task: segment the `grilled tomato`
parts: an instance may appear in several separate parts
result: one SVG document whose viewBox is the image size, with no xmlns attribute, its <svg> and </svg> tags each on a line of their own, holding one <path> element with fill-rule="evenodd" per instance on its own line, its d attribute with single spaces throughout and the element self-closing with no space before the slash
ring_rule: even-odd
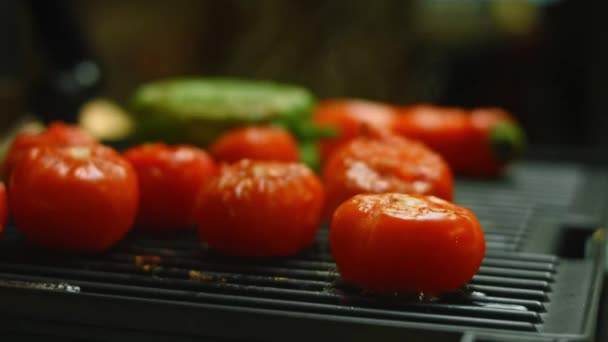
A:
<svg viewBox="0 0 608 342">
<path fill-rule="evenodd" d="M 297 162 L 299 159 L 298 144 L 292 135 L 287 131 L 281 128 L 269 126 L 251 126 L 233 129 L 220 136 L 209 148 L 210 153 L 219 161 L 231 162 L 235 162 L 242 159 L 265 160 L 291 162 Z"/>
<path fill-rule="evenodd" d="M 326 215 L 330 215 L 342 202 L 357 194 L 364 193 L 376 193 L 393 192 L 432 195 L 451 201 L 453 197 L 453 177 L 450 169 L 442 158 L 422 144 L 417 142 L 394 136 L 377 139 L 362 137 L 354 139 L 337 150 L 326 164 L 323 175 L 327 198 Z"/>
<path fill-rule="evenodd" d="M 322 184 L 311 170 L 302 164 L 280 162 L 254 161 L 245 159 L 221 169 L 219 176 L 215 178 L 201 191 L 197 212 L 200 236 L 212 248 L 224 254 L 243 256 L 283 256 L 295 254 L 312 244 L 320 222 L 323 203 L 323 191 Z"/>
<path fill-rule="evenodd" d="M 435 197 L 393 193 L 357 195 L 343 203 L 334 213 L 330 230 L 330 247 L 339 271 L 343 279 L 365 289 L 380 293 L 418 293 L 435 294 L 455 289 L 462 286 L 472 278 L 479 268 L 485 253 L 485 238 L 479 222 L 471 211 Z"/>
<path fill-rule="evenodd" d="M 185 145 L 170 146 L 162 143 L 151 143 L 133 147 L 125 151 L 123 155 L 133 166 L 137 174 L 140 198 L 136 224 L 137 228 L 143 231 L 162 232 L 168 232 L 186 229 L 194 227 L 194 221 L 192 217 L 198 191 L 216 174 L 217 168 L 211 157 L 204 151 L 196 147 Z"/>
<path fill-rule="evenodd" d="M 395 110 L 391 106 L 381 103 L 357 99 L 332 99 L 323 101 L 319 103 L 313 115 L 313 119 L 316 124 L 322 127 L 333 127 L 337 129 L 337 136 L 332 138 L 327 138 L 322 140 L 319 148 L 322 162 L 327 161 L 332 153 L 340 146 L 354 138 L 361 135 L 372 136 L 380 136 L 391 131 L 395 114 Z"/>
<path fill-rule="evenodd" d="M 119 153 L 108 147 L 96 145 L 68 147 L 46 146 L 32 148 L 27 151 L 21 162 L 16 165 L 12 175 L 8 193 L 11 209 L 17 228 L 28 240 L 37 245 L 53 249 L 88 252 L 100 252 L 110 247 L 122 238 L 130 229 L 135 218 L 138 201 L 138 187 L 136 174 L 129 162 L 122 158 Z"/>
<path fill-rule="evenodd" d="M 21 133 L 16 136 L 12 143 L 2 164 L 0 177 L 8 184 L 12 170 L 15 167 L 30 148 L 39 146 L 52 145 L 64 146 L 77 145 L 81 146 L 86 145 L 93 145 L 97 143 L 96 139 L 91 135 L 77 126 L 67 124 L 60 122 L 53 122 L 43 131 L 38 133 L 26 132 Z"/>
</svg>

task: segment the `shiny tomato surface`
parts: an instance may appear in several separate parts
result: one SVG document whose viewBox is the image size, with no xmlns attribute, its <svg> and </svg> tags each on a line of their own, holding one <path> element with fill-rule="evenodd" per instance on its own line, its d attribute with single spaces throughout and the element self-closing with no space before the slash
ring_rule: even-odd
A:
<svg viewBox="0 0 608 342">
<path fill-rule="evenodd" d="M 53 122 L 43 131 L 38 133 L 24 132 L 17 135 L 13 141 L 2 164 L 1 175 L 2 179 L 8 184 L 12 170 L 30 148 L 35 147 L 49 145 L 67 146 L 76 145 L 93 145 L 97 143 L 96 139 L 91 135 L 77 126 L 67 124 L 60 122 Z"/>
<path fill-rule="evenodd" d="M 196 147 L 184 145 L 171 146 L 161 143 L 151 143 L 133 147 L 125 151 L 123 155 L 132 165 L 137 173 L 140 197 L 136 226 L 143 231 L 164 232 L 194 228 L 194 221 L 192 216 L 198 192 L 217 172 L 217 167 L 211 157 L 204 151 Z"/>
<path fill-rule="evenodd" d="M 234 162 L 244 159 L 276 161 L 295 162 L 299 161 L 299 155 L 297 142 L 291 134 L 282 128 L 269 126 L 248 126 L 250 127 L 237 128 L 227 132 L 220 136 L 209 148 L 210 152 L 217 161 Z"/>
<path fill-rule="evenodd" d="M 312 118 L 316 124 L 323 127 L 333 127 L 337 129 L 337 136 L 334 138 L 330 138 L 322 140 L 320 146 L 321 161 L 327 161 L 332 153 L 340 146 L 354 138 L 363 135 L 372 137 L 381 136 L 391 131 L 395 114 L 395 109 L 391 106 L 376 102 L 354 99 L 334 99 L 323 101 L 319 103 Z"/>
<path fill-rule="evenodd" d="M 461 287 L 472 278 L 479 268 L 485 253 L 485 238 L 479 222 L 471 211 L 435 197 L 393 193 L 357 195 L 343 203 L 334 213 L 330 230 L 330 247 L 339 271 L 343 279 L 365 289 L 381 293 L 417 293 L 436 294 Z"/>
<path fill-rule="evenodd" d="M 443 107 L 431 105 L 417 105 L 403 108 L 394 123 L 394 132 L 409 138 L 420 140 L 443 157 L 457 174 L 472 176 L 489 177 L 498 176 L 509 161 L 518 155 L 522 147 L 524 138 L 522 132 L 509 113 L 499 108 L 481 108 L 470 111 L 458 108 Z"/>
<path fill-rule="evenodd" d="M 283 256 L 295 254 L 312 244 L 319 226 L 323 201 L 323 191 L 322 184 L 311 170 L 302 164 L 296 163 L 272 162 L 243 160 L 222 168 L 219 176 L 211 181 L 201 193 L 198 205 L 197 216 L 201 238 L 212 248 L 224 254 L 243 256 Z"/>
<path fill-rule="evenodd" d="M 115 151 L 110 148 L 98 145 L 71 147 L 43 146 L 29 149 L 23 159 L 14 169 L 9 188 L 9 198 L 10 206 L 17 228 L 28 240 L 37 245 L 53 249 L 88 252 L 100 252 L 110 247 L 120 240 L 130 230 L 136 215 L 138 200 L 138 188 L 136 174 L 131 165 Z"/>
<path fill-rule="evenodd" d="M 441 157 L 420 143 L 399 137 L 386 137 L 379 139 L 361 137 L 355 139 L 344 145 L 334 153 L 325 166 L 323 177 L 327 197 L 326 216 L 330 215 L 342 202 L 357 194 L 393 192 L 432 195 L 451 201 L 453 197 L 453 177 L 450 169 Z"/>
</svg>

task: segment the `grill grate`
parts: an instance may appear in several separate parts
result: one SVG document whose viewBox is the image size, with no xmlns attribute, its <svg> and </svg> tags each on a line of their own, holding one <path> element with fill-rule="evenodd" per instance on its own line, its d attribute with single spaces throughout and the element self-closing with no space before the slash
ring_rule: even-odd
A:
<svg viewBox="0 0 608 342">
<path fill-rule="evenodd" d="M 20 255 L 18 251 L 5 252 L 0 263 L 0 279 L 42 282 L 60 282 L 79 288 L 81 293 L 109 294 L 192 302 L 199 302 L 259 308 L 289 310 L 350 317 L 354 316 L 389 320 L 397 323 L 408 322 L 422 322 L 514 330 L 537 331 L 542 324 L 541 315 L 544 311 L 556 270 L 556 259 L 547 255 L 523 255 L 506 253 L 488 254 L 479 272 L 472 281 L 467 292 L 456 292 L 440 298 L 420 301 L 409 298 L 402 299 L 393 297 L 384 300 L 361 293 L 340 283 L 333 262 L 320 246 L 298 257 L 276 260 L 257 260 L 221 257 L 208 253 L 202 246 L 185 239 L 171 241 L 146 239 L 137 239 L 105 257 L 87 257 L 73 258 L 28 250 Z"/>
<path fill-rule="evenodd" d="M 485 231 L 488 248 L 508 250 L 517 250 L 528 232 L 530 219 L 536 209 L 541 206 L 558 206 L 565 209 L 574 201 L 577 190 L 582 186 L 585 174 L 582 166 L 567 164 L 557 167 L 553 164 L 539 163 L 527 163 L 515 166 L 508 177 L 498 182 L 492 182 L 480 180 L 459 180 L 456 185 L 456 202 L 472 210 L 478 217 Z"/>
<path fill-rule="evenodd" d="M 57 254 L 33 249 L 26 245 L 11 229 L 0 245 L 0 301 L 10 303 L 20 291 L 38 290 L 58 295 L 43 297 L 50 300 L 62 295 L 65 304 L 73 297 L 81 301 L 70 302 L 73 307 L 87 298 L 92 298 L 100 305 L 111 299 L 125 299 L 127 304 L 139 301 L 170 304 L 177 307 L 195 307 L 198 313 L 211 310 L 200 324 L 191 322 L 192 317 L 181 317 L 184 322 L 175 333 L 191 328 L 190 334 L 208 334 L 212 336 L 250 338 L 250 333 L 260 326 L 256 338 L 266 338 L 265 322 L 258 321 L 243 332 L 231 330 L 230 324 L 221 328 L 206 324 L 224 309 L 240 310 L 242 320 L 254 320 L 257 315 L 273 315 L 274 319 L 282 319 L 284 314 L 298 319 L 282 322 L 296 329 L 301 328 L 305 319 L 317 316 L 316 326 L 328 320 L 335 322 L 365 322 L 368 328 L 379 326 L 397 328 L 409 331 L 423 327 L 429 332 L 438 328 L 462 332 L 471 330 L 526 333 L 537 336 L 567 328 L 570 335 L 578 333 L 577 324 L 589 315 L 579 309 L 569 309 L 559 306 L 559 298 L 568 297 L 570 302 L 590 300 L 593 263 L 588 260 L 570 261 L 550 254 L 523 252 L 521 246 L 537 228 L 547 229 L 547 224 L 537 225 L 536 217 L 548 206 L 554 212 L 566 212 L 585 176 L 582 169 L 575 167 L 547 167 L 540 164 L 524 164 L 514 169 L 510 177 L 501 182 L 457 180 L 457 202 L 472 209 L 482 221 L 488 243 L 488 250 L 481 269 L 465 289 L 434 298 L 378 297 L 356 290 L 341 282 L 328 249 L 326 226 L 319 232 L 317 244 L 305 252 L 292 258 L 270 259 L 233 258 L 215 255 L 198 242 L 194 233 L 168 238 L 134 235 L 105 255 L 97 256 Z M 572 292 L 573 285 L 567 283 L 577 269 L 580 273 L 572 280 L 580 291 Z M 75 317 L 79 324 L 95 324 L 95 320 Z M 111 315 L 120 316 L 122 308 L 115 308 Z M 27 293 L 21 298 L 41 301 L 41 296 L 33 299 Z M 570 325 L 560 324 L 560 319 L 570 320 Z M 145 328 L 153 330 L 154 326 L 144 321 Z M 12 310 L 25 307 L 15 302 Z M 354 333 L 351 326 L 340 331 Z M 267 329 L 273 329 L 273 321 L 269 321 Z M 110 319 L 106 313 L 102 316 L 104 322 Z M 277 336 L 273 339 L 284 340 L 287 336 Z M 158 312 L 171 308 L 165 305 Z M 217 326 L 224 324 L 218 317 Z M 130 315 L 145 315 L 141 311 Z M 131 319 L 127 325 L 136 323 Z"/>
</svg>

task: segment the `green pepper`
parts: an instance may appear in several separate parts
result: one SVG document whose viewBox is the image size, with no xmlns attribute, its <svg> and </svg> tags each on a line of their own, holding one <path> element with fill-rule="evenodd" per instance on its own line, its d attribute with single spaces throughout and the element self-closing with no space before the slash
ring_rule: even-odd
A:
<svg viewBox="0 0 608 342">
<path fill-rule="evenodd" d="M 143 85 L 135 91 L 129 106 L 135 125 L 135 136 L 137 140 L 160 140 L 172 143 L 189 143 L 201 146 L 207 146 L 226 130 L 241 126 L 266 124 L 279 125 L 286 128 L 301 142 L 303 153 L 303 160 L 313 167 L 317 166 L 314 161 L 319 158 L 314 156 L 312 147 L 317 139 L 336 134 L 333 130 L 314 126 L 311 121 L 311 114 L 315 104 L 315 99 L 309 91 L 302 87 L 266 81 L 259 81 L 228 78 L 192 78 L 163 80 Z"/>
</svg>

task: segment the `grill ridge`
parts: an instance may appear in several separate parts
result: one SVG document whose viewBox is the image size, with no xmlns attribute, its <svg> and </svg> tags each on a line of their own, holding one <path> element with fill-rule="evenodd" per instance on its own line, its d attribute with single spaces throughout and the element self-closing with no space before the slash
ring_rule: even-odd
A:
<svg viewBox="0 0 608 342">
<path fill-rule="evenodd" d="M 325 226 L 319 231 L 317 244 L 295 257 L 277 259 L 224 257 L 215 254 L 200 243 L 194 233 L 179 234 L 171 237 L 163 237 L 134 234 L 106 254 L 98 256 L 84 255 L 73 256 L 34 249 L 23 243 L 12 231 L 7 233 L 8 241 L 0 241 L 0 295 L 2 288 L 35 289 L 49 293 L 64 291 L 66 297 L 86 296 L 161 301 L 175 305 L 207 307 L 243 308 L 252 312 L 276 312 L 312 314 L 347 320 L 353 318 L 384 322 L 396 326 L 409 327 L 413 324 L 435 324 L 465 331 L 469 329 L 497 329 L 502 332 L 526 332 L 540 335 L 553 317 L 564 273 L 564 264 L 570 262 L 553 255 L 520 250 L 523 242 L 527 240 L 533 227 L 531 217 L 538 214 L 537 209 L 549 206 L 566 211 L 583 176 L 581 168 L 557 169 L 555 174 L 564 178 L 558 187 L 546 173 L 556 169 L 524 165 L 514 170 L 510 178 L 497 182 L 458 180 L 456 202 L 473 210 L 482 222 L 487 241 L 487 254 L 477 274 L 465 288 L 436 297 L 378 296 L 361 291 L 342 282 L 328 248 L 328 230 Z"/>
</svg>

